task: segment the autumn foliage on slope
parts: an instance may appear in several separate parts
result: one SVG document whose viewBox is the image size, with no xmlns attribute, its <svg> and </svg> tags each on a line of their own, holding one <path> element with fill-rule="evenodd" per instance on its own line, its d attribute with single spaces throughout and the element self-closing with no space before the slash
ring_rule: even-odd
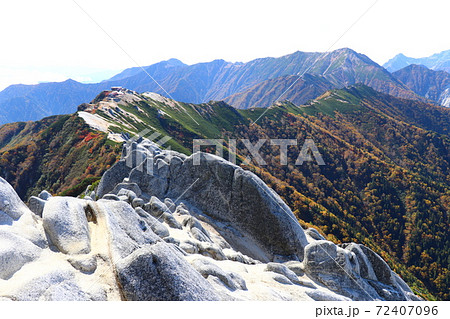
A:
<svg viewBox="0 0 450 319">
<path fill-rule="evenodd" d="M 15 123 L 5 125 L 0 128 L 0 173 L 15 189 L 21 198 L 26 200 L 29 196 L 38 194 L 41 190 L 46 189 L 54 194 L 76 187 L 85 180 L 92 181 L 99 178 L 117 159 L 120 152 L 120 146 L 108 140 L 106 134 L 92 130 L 77 115 L 49 117 L 37 122 Z"/>
</svg>

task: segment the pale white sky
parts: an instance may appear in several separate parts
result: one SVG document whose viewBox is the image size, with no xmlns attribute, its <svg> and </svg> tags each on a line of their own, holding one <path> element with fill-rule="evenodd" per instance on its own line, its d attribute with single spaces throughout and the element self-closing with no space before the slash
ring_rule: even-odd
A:
<svg viewBox="0 0 450 319">
<path fill-rule="evenodd" d="M 267 1 L 231 0 L 223 1 L 201 0 L 175 0 L 155 1 L 133 0 L 122 1 L 110 0 L 76 0 L 134 60 L 143 66 L 172 58 L 177 58 L 188 64 L 209 61 L 220 58 L 234 62 L 269 56 L 281 56 L 297 51 L 326 51 L 376 0 L 285 0 Z M 69 77 L 82 81 L 110 76 L 118 71 L 136 65 L 110 38 L 103 33 L 72 0 L 17 0 L 2 2 L 0 13 L 0 26 L 2 42 L 0 50 L 0 90 L 12 83 L 36 83 L 40 81 L 62 81 Z M 420 57 L 450 49 L 448 16 L 450 7 L 448 0 L 379 0 L 375 5 L 332 49 L 348 47 L 365 54 L 375 61 L 381 64 L 400 52 L 413 57 Z M 109 70 L 107 75 L 97 73 Z"/>
</svg>

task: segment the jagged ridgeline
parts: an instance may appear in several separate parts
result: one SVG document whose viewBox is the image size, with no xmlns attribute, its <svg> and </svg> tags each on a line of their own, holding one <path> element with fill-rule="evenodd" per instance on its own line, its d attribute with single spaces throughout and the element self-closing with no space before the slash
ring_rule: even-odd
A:
<svg viewBox="0 0 450 319">
<path fill-rule="evenodd" d="M 200 105 L 176 102 L 153 93 L 137 94 L 128 90 L 105 91 L 89 104 L 81 105 L 77 116 L 50 118 L 33 123 L 8 125 L 1 128 L 1 158 L 15 160 L 15 166 L 11 162 L 1 163 L 2 175 L 17 188 L 23 179 L 29 183 L 19 192 L 24 200 L 45 188 L 56 194 L 71 188 L 70 195 L 78 195 L 93 181 L 89 178 L 99 179 L 108 166 L 114 163 L 120 152 L 120 144 L 125 138 L 146 129 L 173 138 L 164 145 L 189 156 L 192 150 L 192 140 L 196 138 L 224 138 L 227 158 L 227 140 L 234 137 L 238 142 L 238 164 L 250 153 L 238 141 L 246 137 L 254 142 L 259 138 L 283 138 L 298 139 L 300 146 L 290 148 L 290 158 L 296 158 L 303 140 L 310 137 L 314 140 L 327 165 L 321 166 L 309 162 L 297 167 L 294 162 L 279 166 L 279 149 L 266 144 L 259 152 L 268 165 L 259 167 L 255 162 L 246 166 L 282 196 L 303 228 L 318 227 L 320 234 L 335 243 L 352 242 L 361 243 L 378 253 L 399 274 L 406 280 L 415 293 L 427 298 L 449 299 L 447 288 L 449 283 L 448 263 L 449 159 L 449 110 L 424 103 L 399 99 L 376 92 L 368 87 L 358 86 L 346 89 L 330 91 L 300 107 L 293 104 L 284 102 L 271 109 L 255 124 L 249 125 L 265 111 L 260 109 L 237 110 L 222 102 L 213 102 Z M 58 168 L 73 173 L 72 178 L 65 174 L 44 184 L 37 169 L 31 170 L 26 157 L 10 156 L 33 147 L 34 143 L 40 143 L 42 149 L 53 150 L 51 157 L 46 151 L 36 152 L 36 164 L 47 176 L 59 173 Z M 59 144 L 52 141 L 65 130 L 50 130 L 55 137 L 47 138 L 36 127 L 49 128 L 63 118 L 67 124 L 65 137 L 59 136 Z M 75 125 L 85 128 L 87 133 L 82 139 L 74 139 L 79 133 Z M 79 146 L 80 151 L 72 153 L 71 144 Z M 53 169 L 45 171 L 47 162 L 54 163 Z M 98 142 L 98 148 L 92 148 L 93 141 Z M 30 126 L 36 128 L 32 136 Z"/>
<path fill-rule="evenodd" d="M 42 83 L 35 85 L 13 85 L 0 92 L 0 124 L 18 121 L 36 120 L 48 115 L 71 113 L 81 103 L 92 100 L 100 91 L 108 89 L 113 86 L 120 86 L 140 92 L 154 92 L 165 95 L 164 87 L 175 100 L 193 103 L 200 103 L 212 100 L 220 100 L 238 94 L 227 100 L 236 108 L 249 108 L 252 104 L 267 107 L 281 94 L 280 90 L 287 88 L 298 74 L 309 73 L 301 82 L 286 93 L 285 97 L 295 102 L 302 101 L 302 97 L 313 98 L 331 88 L 338 88 L 357 83 L 363 83 L 385 93 L 404 98 L 423 99 L 408 88 L 387 71 L 364 55 L 349 49 L 343 48 L 325 54 L 318 52 L 297 52 L 282 57 L 257 59 L 246 63 L 232 63 L 220 60 L 190 65 L 186 65 L 175 59 L 160 62 L 144 68 L 145 72 L 140 67 L 128 69 L 108 80 L 99 83 L 83 84 L 70 79 L 64 82 L 50 83 Z M 151 73 L 156 82 L 146 75 Z"/>
</svg>

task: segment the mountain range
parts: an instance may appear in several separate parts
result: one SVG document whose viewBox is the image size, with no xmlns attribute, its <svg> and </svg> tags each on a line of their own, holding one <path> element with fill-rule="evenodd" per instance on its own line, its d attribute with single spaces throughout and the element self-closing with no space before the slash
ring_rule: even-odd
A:
<svg viewBox="0 0 450 319">
<path fill-rule="evenodd" d="M 432 70 L 440 70 L 450 72 L 450 50 L 439 52 L 428 57 L 418 58 L 414 58 L 408 57 L 401 53 L 397 55 L 382 66 L 390 72 L 394 72 L 406 67 L 412 64 L 422 65 Z"/>
<path fill-rule="evenodd" d="M 45 116 L 69 113 L 75 111 L 77 105 L 93 99 L 98 92 L 114 86 L 122 86 L 138 92 L 154 92 L 179 101 L 194 103 L 202 103 L 211 100 L 226 100 L 237 108 L 247 108 L 256 106 L 269 107 L 278 98 L 303 102 L 313 97 L 315 93 L 323 93 L 330 88 L 339 88 L 358 83 L 366 84 L 381 92 L 404 98 L 421 100 L 425 98 L 418 95 L 383 68 L 364 55 L 349 49 L 340 49 L 325 54 L 317 52 L 298 52 L 278 58 L 263 58 L 244 63 L 232 63 L 221 60 L 191 65 L 186 65 L 175 59 L 161 62 L 147 67 L 127 69 L 108 80 L 95 84 L 82 84 L 72 80 L 58 83 L 46 83 L 34 85 L 13 85 L 0 92 L 0 124 L 17 121 L 37 120 Z M 299 77 L 305 73 L 319 77 L 312 81 L 311 76 L 307 80 L 308 84 L 301 82 L 304 95 L 297 92 L 298 86 L 291 88 L 286 84 L 295 82 L 294 76 Z M 266 90 L 268 80 L 270 85 L 275 84 L 276 88 L 262 98 L 261 93 Z M 289 90 L 282 95 L 284 88 Z"/>
<path fill-rule="evenodd" d="M 96 96 L 100 90 L 109 88 L 109 84 L 83 84 L 73 80 L 67 80 L 63 82 L 56 82 L 42 83 L 34 85 L 12 85 L 0 92 L 0 123 L 2 124 L 20 121 L 27 121 L 40 119 L 47 116 L 65 114 L 74 112 L 74 107 Z"/>
</svg>

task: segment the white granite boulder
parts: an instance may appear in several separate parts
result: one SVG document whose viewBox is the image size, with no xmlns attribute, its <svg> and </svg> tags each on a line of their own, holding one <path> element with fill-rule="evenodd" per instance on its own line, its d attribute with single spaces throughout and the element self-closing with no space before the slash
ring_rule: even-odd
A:
<svg viewBox="0 0 450 319">
<path fill-rule="evenodd" d="M 86 216 L 87 202 L 79 199 L 68 197 L 51 197 L 45 205 L 43 212 L 43 226 L 51 241 L 61 252 L 68 254 L 90 253 L 90 239 L 88 221 Z"/>
</svg>

